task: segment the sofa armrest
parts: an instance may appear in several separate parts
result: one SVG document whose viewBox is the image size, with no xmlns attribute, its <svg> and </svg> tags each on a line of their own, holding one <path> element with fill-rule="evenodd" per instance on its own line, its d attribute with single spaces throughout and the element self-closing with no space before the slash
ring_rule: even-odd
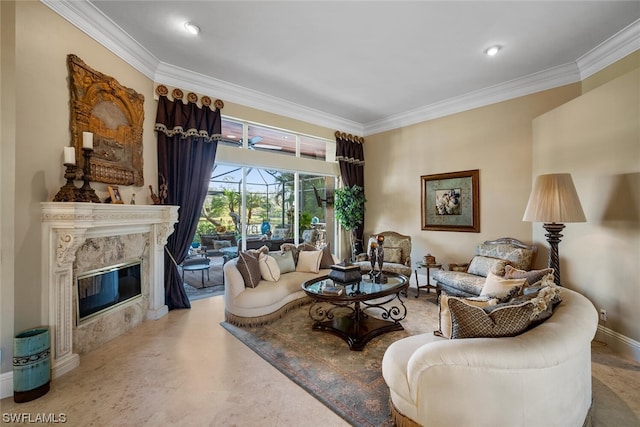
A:
<svg viewBox="0 0 640 427">
<path fill-rule="evenodd" d="M 244 280 L 237 267 L 237 258 L 236 258 L 224 264 L 223 269 L 225 287 L 224 288 L 225 304 L 233 306 L 233 300 L 241 293 L 245 290 Z"/>
</svg>

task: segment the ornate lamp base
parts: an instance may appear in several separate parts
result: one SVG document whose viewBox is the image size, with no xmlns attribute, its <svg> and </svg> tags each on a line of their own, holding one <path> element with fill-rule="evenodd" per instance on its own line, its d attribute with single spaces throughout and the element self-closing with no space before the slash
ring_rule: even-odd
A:
<svg viewBox="0 0 640 427">
<path fill-rule="evenodd" d="M 554 281 L 556 285 L 561 286 L 561 281 L 559 255 L 558 246 L 563 236 L 561 232 L 565 227 L 565 225 L 560 223 L 544 223 L 543 227 L 548 233 L 545 235 L 550 246 L 548 261 L 548 267 L 554 269 Z"/>
</svg>

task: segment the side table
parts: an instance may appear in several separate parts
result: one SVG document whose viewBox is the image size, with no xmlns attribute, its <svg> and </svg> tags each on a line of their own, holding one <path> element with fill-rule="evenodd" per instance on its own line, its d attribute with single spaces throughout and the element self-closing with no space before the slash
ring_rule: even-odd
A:
<svg viewBox="0 0 640 427">
<path fill-rule="evenodd" d="M 427 294 L 431 288 L 432 289 L 436 290 L 436 286 L 430 284 L 430 269 L 442 269 L 442 264 L 427 264 L 419 261 L 416 265 L 415 273 L 416 281 L 417 293 L 415 297 L 418 298 L 420 294 L 420 289 L 427 289 Z M 418 278 L 418 269 L 422 268 L 426 269 L 427 281 L 426 285 L 420 285 Z"/>
</svg>

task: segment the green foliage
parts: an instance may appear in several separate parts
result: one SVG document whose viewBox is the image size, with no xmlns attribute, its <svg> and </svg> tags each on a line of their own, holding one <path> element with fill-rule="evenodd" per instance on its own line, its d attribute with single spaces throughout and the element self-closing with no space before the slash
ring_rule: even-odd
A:
<svg viewBox="0 0 640 427">
<path fill-rule="evenodd" d="M 365 205 L 366 200 L 363 188 L 356 185 L 349 187 L 342 187 L 334 191 L 334 203 L 335 215 L 337 219 L 344 228 L 349 231 L 353 230 L 364 221 Z"/>
<path fill-rule="evenodd" d="M 194 243 L 201 243 L 200 235 L 207 235 L 216 233 L 216 226 L 210 222 L 206 220 L 201 219 L 198 224 L 193 240 Z"/>
</svg>

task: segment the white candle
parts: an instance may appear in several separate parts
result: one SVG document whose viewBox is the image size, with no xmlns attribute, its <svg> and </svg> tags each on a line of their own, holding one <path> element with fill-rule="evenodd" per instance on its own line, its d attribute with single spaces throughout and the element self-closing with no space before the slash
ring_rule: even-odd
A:
<svg viewBox="0 0 640 427">
<path fill-rule="evenodd" d="M 93 149 L 93 133 L 89 132 L 83 132 L 83 148 Z"/>
<path fill-rule="evenodd" d="M 75 151 L 74 147 L 64 147 L 64 163 L 67 164 L 75 164 Z"/>
</svg>

